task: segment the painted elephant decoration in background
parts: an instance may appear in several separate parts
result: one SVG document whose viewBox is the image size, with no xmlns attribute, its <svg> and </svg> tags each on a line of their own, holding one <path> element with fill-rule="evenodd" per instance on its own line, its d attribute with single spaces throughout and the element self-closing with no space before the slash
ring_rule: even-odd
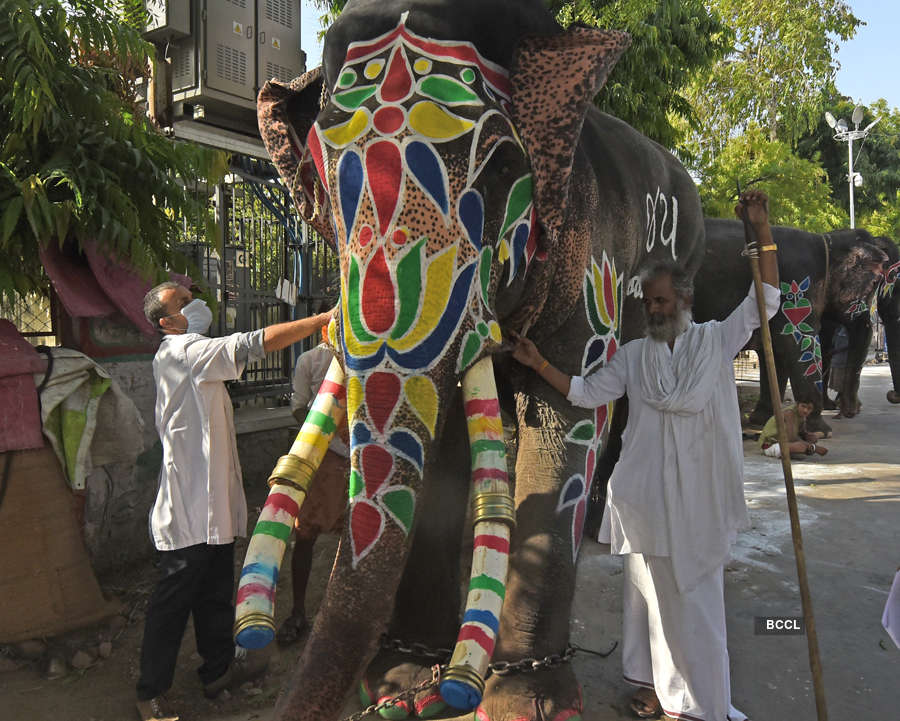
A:
<svg viewBox="0 0 900 721">
<path fill-rule="evenodd" d="M 348 690 L 362 678 L 366 696 L 377 699 L 418 683 L 432 661 L 377 655 L 382 634 L 444 648 L 458 639 L 451 664 L 483 655 L 500 662 L 559 654 L 566 648 L 577 560 L 589 487 L 611 409 L 577 410 L 535 375 L 512 363 L 502 344 L 505 331 L 527 332 L 553 363 L 569 374 L 588 373 L 606 362 L 624 340 L 641 334 L 638 300 L 624 297 L 639 265 L 651 256 L 674 258 L 694 272 L 703 254 L 703 227 L 698 195 L 690 176 L 668 152 L 591 104 L 610 68 L 629 43 L 625 34 L 580 28 L 563 31 L 538 0 L 515 3 L 488 0 L 350 2 L 325 37 L 325 65 L 284 86 L 269 82 L 259 95 L 260 130 L 302 216 L 333 242 L 340 252 L 341 302 L 328 333 L 343 371 L 351 439 L 350 510 L 329 586 L 298 667 L 276 708 L 276 719 L 336 719 Z M 461 615 L 459 558 L 470 481 L 507 479 L 497 392 L 471 397 L 472 375 L 487 359 L 508 386 L 519 433 L 514 496 L 516 525 L 510 539 L 476 533 L 473 559 L 510 565 L 505 579 L 484 572 L 470 580 L 467 611 Z M 569 665 L 518 676 L 490 676 L 481 698 L 468 699 L 479 721 L 580 719 L 581 691 Z M 432 688 L 389 714 L 435 715 L 443 704 Z"/>
<path fill-rule="evenodd" d="M 867 350 L 869 306 L 881 285 L 887 256 L 866 230 L 838 230 L 823 235 L 777 225 L 772 230 L 777 250 L 782 294 L 781 310 L 770 321 L 776 369 L 782 398 L 789 378 L 795 399 L 800 397 L 814 400 L 816 408 L 806 423 L 811 430 L 831 430 L 821 417 L 823 398 L 823 358 L 830 356 L 830 346 L 820 342 L 820 329 L 846 325 L 850 334 L 845 389 L 840 395 L 843 413 L 850 416 L 856 413 L 858 381 Z M 748 261 L 741 253 L 745 244 L 741 221 L 706 218 L 705 222 L 707 243 L 705 258 L 695 278 L 694 316 L 698 322 L 724 318 L 743 298 L 752 280 Z M 764 424 L 772 414 L 769 381 L 764 361 L 760 356 L 760 397 L 750 417 L 751 424 Z M 761 353 L 757 331 L 748 346 Z"/>
</svg>

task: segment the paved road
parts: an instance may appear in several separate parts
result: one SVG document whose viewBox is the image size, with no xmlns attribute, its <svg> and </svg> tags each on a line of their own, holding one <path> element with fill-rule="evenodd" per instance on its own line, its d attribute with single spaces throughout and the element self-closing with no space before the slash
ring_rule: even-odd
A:
<svg viewBox="0 0 900 721">
<path fill-rule="evenodd" d="M 841 721 L 887 721 L 900 717 L 900 653 L 880 626 L 880 618 L 894 572 L 900 563 L 900 406 L 891 406 L 884 398 L 890 382 L 887 365 L 865 367 L 861 385 L 862 414 L 853 420 L 833 420 L 834 437 L 826 442 L 831 452 L 822 459 L 796 462 L 793 467 L 824 674 L 829 719 Z M 746 492 L 752 528 L 740 536 L 726 571 L 726 604 L 732 672 L 733 703 L 756 721 L 803 721 L 817 719 L 805 637 L 754 636 L 754 617 L 768 615 L 800 615 L 801 609 L 780 461 L 761 456 L 752 442 L 745 443 Z M 609 556 L 607 547 L 586 540 L 580 557 L 578 587 L 573 608 L 572 641 L 600 651 L 620 639 L 622 578 L 620 558 Z M 629 688 L 621 682 L 621 652 L 617 649 L 607 660 L 580 653 L 573 662 L 585 693 L 584 721 L 616 721 L 635 718 L 628 709 Z M 269 713 L 235 716 L 221 721 L 268 721 Z M 359 708 L 353 703 L 347 705 L 348 715 Z M 471 713 L 456 720 L 471 721 Z"/>
</svg>

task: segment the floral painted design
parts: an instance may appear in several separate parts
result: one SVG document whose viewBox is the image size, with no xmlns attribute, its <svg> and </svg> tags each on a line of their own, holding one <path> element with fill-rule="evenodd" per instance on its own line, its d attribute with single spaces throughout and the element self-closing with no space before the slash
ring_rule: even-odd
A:
<svg viewBox="0 0 900 721">
<path fill-rule="evenodd" d="M 869 306 L 865 299 L 855 299 L 848 307 L 846 313 L 850 320 L 854 320 L 856 318 L 866 314 L 869 310 Z"/>
<path fill-rule="evenodd" d="M 611 260 L 604 251 L 599 265 L 592 257 L 590 268 L 586 270 L 583 288 L 583 294 L 588 322 L 594 333 L 586 345 L 582 363 L 582 375 L 586 375 L 592 371 L 608 363 L 618 348 L 620 333 L 620 314 L 623 297 L 623 282 Z M 591 483 L 602 438 L 612 414 L 613 402 L 594 409 L 593 418 L 577 422 L 570 430 L 566 437 L 567 443 L 582 447 L 585 454 L 584 472 L 570 477 L 563 486 L 557 505 L 557 514 L 572 507 L 571 544 L 574 562 L 577 558 L 583 531 Z"/>
<path fill-rule="evenodd" d="M 892 296 L 898 276 L 900 273 L 900 261 L 898 261 L 885 270 L 884 275 L 884 280 L 880 292 L 881 298 L 888 298 Z"/>
<path fill-rule="evenodd" d="M 480 55 L 472 44 L 423 38 L 408 30 L 405 13 L 395 28 L 376 39 L 351 44 L 325 106 L 299 148 L 305 148 L 300 167 L 314 167 L 328 193 L 341 263 L 341 314 L 328 336 L 341 349 L 348 374 L 348 417 L 351 431 L 350 528 L 353 567 L 370 553 L 391 523 L 408 534 L 415 505 L 414 480 L 422 475 L 426 445 L 433 439 L 438 411 L 435 385 L 428 377 L 449 355 L 455 367 L 438 371 L 462 373 L 502 339 L 490 297 L 499 284 L 523 277 L 534 258 L 540 259 L 530 171 L 525 150 L 510 121 L 508 72 Z"/>
<path fill-rule="evenodd" d="M 424 447 L 420 434 L 422 426 L 429 437 L 433 439 L 438 411 L 438 393 L 430 378 L 420 376 L 404 379 L 394 372 L 376 371 L 364 376 L 351 376 L 347 383 L 348 416 L 352 419 L 351 428 L 350 516 L 349 523 L 354 566 L 369 553 L 382 533 L 388 520 L 396 524 L 405 534 L 409 533 L 414 515 L 415 493 L 408 486 L 390 483 L 396 465 L 401 462 L 411 465 L 420 476 L 424 463 Z M 396 418 L 401 413 L 415 422 L 404 424 Z M 407 426 L 415 425 L 418 430 Z"/>
<path fill-rule="evenodd" d="M 781 310 L 787 321 L 781 332 L 782 335 L 792 335 L 800 347 L 799 362 L 809 364 L 804 370 L 804 376 L 817 376 L 815 383 L 820 392 L 823 388 L 822 375 L 822 361 L 820 341 L 814 329 L 806 321 L 812 313 L 812 304 L 805 296 L 810 286 L 810 280 L 808 276 L 799 282 L 793 280 L 789 283 L 781 282 L 782 303 Z"/>
<path fill-rule="evenodd" d="M 489 296 L 497 275 L 495 257 L 509 284 L 539 255 L 537 240 L 538 225 L 532 200 L 532 177 L 523 161 L 520 175 L 495 180 L 496 161 L 512 150 L 524 159 L 526 153 L 508 117 L 509 80 L 506 70 L 481 57 L 471 44 L 437 41 L 415 35 L 405 27 L 405 13 L 398 27 L 375 40 L 351 44 L 327 106 L 309 133 L 306 147 L 333 200 L 336 236 L 342 245 L 342 321 L 345 358 L 351 371 L 369 371 L 387 361 L 405 371 L 424 372 L 436 365 L 460 337 L 457 371 L 462 372 L 491 344 L 501 343 L 500 329 L 490 308 Z M 486 186 L 502 200 L 499 233 L 487 238 L 484 192 Z"/>
</svg>

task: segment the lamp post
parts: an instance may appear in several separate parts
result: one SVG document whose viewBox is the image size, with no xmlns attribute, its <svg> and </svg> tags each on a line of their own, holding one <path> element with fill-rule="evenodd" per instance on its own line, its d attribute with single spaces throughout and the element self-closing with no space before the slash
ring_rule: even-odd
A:
<svg viewBox="0 0 900 721">
<path fill-rule="evenodd" d="M 854 187 L 862 186 L 862 175 L 853 171 L 853 140 L 865 138 L 873 126 L 879 121 L 880 117 L 861 130 L 859 129 L 859 125 L 863 118 L 864 108 L 857 105 L 852 114 L 851 119 L 854 125 L 854 129 L 849 129 L 847 121 L 843 119 L 836 120 L 830 112 L 825 112 L 825 119 L 829 126 L 835 130 L 834 140 L 848 142 L 848 179 L 849 193 L 850 225 L 851 229 L 855 227 L 854 198 Z"/>
</svg>

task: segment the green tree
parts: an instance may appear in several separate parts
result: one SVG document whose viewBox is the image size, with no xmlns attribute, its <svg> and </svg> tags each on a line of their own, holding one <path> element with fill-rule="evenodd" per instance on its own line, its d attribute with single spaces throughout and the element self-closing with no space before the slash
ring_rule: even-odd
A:
<svg viewBox="0 0 900 721">
<path fill-rule="evenodd" d="M 731 139 L 703 174 L 700 191 L 704 214 L 711 217 L 732 218 L 737 195 L 737 183 L 744 187 L 756 180 L 753 186 L 765 191 L 770 197 L 770 219 L 773 224 L 786 225 L 814 232 L 825 232 L 848 224 L 847 214 L 832 202 L 827 176 L 823 168 L 815 162 L 796 156 L 787 143 L 769 140 L 767 132 L 758 126 L 752 125 L 742 134 Z"/>
<path fill-rule="evenodd" d="M 0 296 L 26 295 L 31 292 L 46 292 L 38 250 L 49 243 L 82 243 L 93 241 L 151 275 L 169 265 L 184 267 L 184 260 L 173 250 L 179 231 L 175 218 L 196 213 L 195 202 L 182 188 L 200 177 L 215 180 L 223 174 L 228 159 L 223 153 L 172 141 L 155 131 L 139 108 L 134 92 L 135 79 L 145 74 L 153 48 L 139 37 L 140 1 L 134 0 L 102 4 L 84 0 L 0 0 L 0 117 L 4 118 L 0 140 Z"/>
<path fill-rule="evenodd" d="M 852 38 L 861 22 L 853 14 L 849 5 L 840 0 L 709 0 L 709 5 L 718 12 L 723 22 L 735 32 L 735 50 L 715 65 L 708 75 L 699 77 L 687 97 L 700 118 L 703 134 L 694 138 L 692 151 L 704 162 L 709 162 L 734 134 L 753 124 L 765 128 L 770 139 L 792 140 L 817 123 L 823 112 L 823 92 L 832 84 L 837 67 L 835 56 L 840 42 Z"/>
<path fill-rule="evenodd" d="M 576 0 L 572 2 L 548 2 L 564 27 L 575 21 L 597 27 L 626 30 L 631 34 L 632 44 L 612 72 L 606 85 L 595 100 L 599 108 L 625 121 L 641 132 L 668 148 L 676 149 L 690 130 L 700 131 L 700 120 L 688 98 L 684 94 L 684 89 L 733 49 L 733 36 L 714 11 L 709 11 L 701 0 Z"/>
<path fill-rule="evenodd" d="M 858 226 L 877 236 L 881 235 L 890 237 L 900 246 L 900 190 L 896 190 L 892 197 L 882 197 L 879 206 L 872 211 L 863 213 L 859 219 Z"/>
<path fill-rule="evenodd" d="M 864 109 L 864 116 L 860 127 L 865 127 L 878 117 L 878 121 L 864 141 L 854 141 L 854 170 L 863 176 L 863 185 L 854 189 L 854 205 L 857 215 L 875 212 L 892 203 L 896 189 L 900 186 L 900 111 L 890 108 L 882 98 Z M 849 213 L 848 164 L 847 142 L 834 140 L 835 132 L 821 116 L 816 127 L 799 138 L 796 144 L 796 151 L 800 156 L 820 162 L 828 174 L 833 200 Z M 825 102 L 825 107 L 836 117 L 850 121 L 855 105 L 849 98 L 839 96 L 835 91 Z"/>
</svg>

